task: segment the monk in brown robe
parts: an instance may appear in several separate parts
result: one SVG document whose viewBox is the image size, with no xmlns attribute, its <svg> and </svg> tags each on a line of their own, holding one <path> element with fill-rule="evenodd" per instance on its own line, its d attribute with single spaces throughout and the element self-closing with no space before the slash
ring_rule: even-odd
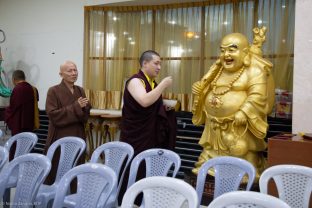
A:
<svg viewBox="0 0 312 208">
<path fill-rule="evenodd" d="M 75 136 L 84 139 L 86 138 L 85 133 L 85 124 L 88 119 L 91 107 L 90 103 L 86 97 L 84 90 L 80 87 L 74 84 L 77 80 L 78 76 L 78 72 L 75 62 L 67 61 L 60 66 L 60 71 L 59 73 L 62 78 L 61 83 L 57 85 L 52 87 L 48 90 L 46 102 L 46 110 L 49 120 L 48 137 L 46 143 L 46 152 L 52 143 L 57 140 L 63 137 L 68 136 Z M 58 157 L 54 157 L 52 162 L 52 166 L 51 173 L 48 178 L 48 183 L 52 183 L 54 180 L 57 168 L 58 161 Z M 83 154 L 78 163 L 84 163 L 85 159 L 85 155 Z"/>
<path fill-rule="evenodd" d="M 172 76 L 165 77 L 158 85 L 154 80 L 158 75 L 161 69 L 161 61 L 158 53 L 150 50 L 143 53 L 140 58 L 141 70 L 126 81 L 124 93 L 124 103 L 122 111 L 121 128 L 121 132 L 120 141 L 128 143 L 134 148 L 134 156 L 145 150 L 152 148 L 160 148 L 173 149 L 175 145 L 176 133 L 176 122 L 174 110 L 163 105 L 162 94 L 164 90 L 172 84 Z M 145 172 L 142 168 L 138 174 L 139 178 L 143 177 Z M 123 186 L 126 186 L 127 178 L 125 174 Z M 121 198 L 126 187 L 123 187 L 119 198 Z"/>
<path fill-rule="evenodd" d="M 12 81 L 15 86 L 12 92 L 10 99 L 10 105 L 6 108 L 5 113 L 5 120 L 8 126 L 11 131 L 12 136 L 22 132 L 32 132 L 34 129 L 39 128 L 39 120 L 38 103 L 39 97 L 37 89 L 24 80 L 26 80 L 25 73 L 21 70 L 15 70 L 12 75 Z M 15 148 L 15 142 L 10 151 L 10 160 L 14 158 Z"/>
</svg>

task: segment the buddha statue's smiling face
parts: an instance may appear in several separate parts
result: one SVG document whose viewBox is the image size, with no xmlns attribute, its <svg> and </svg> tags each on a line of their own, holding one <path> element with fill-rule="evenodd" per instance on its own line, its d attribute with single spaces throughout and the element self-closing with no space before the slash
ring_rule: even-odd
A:
<svg viewBox="0 0 312 208">
<path fill-rule="evenodd" d="M 228 35 L 223 38 L 221 43 L 220 50 L 221 50 L 220 55 L 220 60 L 225 70 L 230 72 L 234 72 L 242 68 L 244 64 L 244 59 L 248 53 L 248 42 L 247 38 L 243 35 L 239 33 L 234 33 Z"/>
</svg>

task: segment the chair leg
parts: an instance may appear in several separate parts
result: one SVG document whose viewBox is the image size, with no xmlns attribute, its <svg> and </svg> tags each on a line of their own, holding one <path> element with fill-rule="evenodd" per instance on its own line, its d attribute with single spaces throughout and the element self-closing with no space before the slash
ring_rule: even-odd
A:
<svg viewBox="0 0 312 208">
<path fill-rule="evenodd" d="M 4 195 L 3 196 L 3 208 L 10 208 L 10 203 L 11 205 L 10 198 L 10 188 L 7 188 L 5 191 Z"/>
</svg>

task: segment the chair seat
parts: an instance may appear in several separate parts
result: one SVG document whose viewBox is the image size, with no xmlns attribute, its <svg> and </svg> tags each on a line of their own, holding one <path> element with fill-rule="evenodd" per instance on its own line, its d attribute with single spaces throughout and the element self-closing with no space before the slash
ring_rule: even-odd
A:
<svg viewBox="0 0 312 208">
<path fill-rule="evenodd" d="M 98 207 L 98 202 L 102 196 L 106 202 L 110 195 L 117 187 L 117 177 L 115 173 L 111 168 L 106 166 L 102 164 L 92 163 L 88 163 L 86 164 L 80 165 L 70 170 L 64 175 L 60 181 L 58 188 L 57 186 L 56 194 L 53 205 L 53 208 L 65 207 L 90 207 L 94 208 Z M 76 177 L 78 186 L 76 194 L 70 195 L 67 194 L 71 183 Z M 108 207 L 105 203 L 102 207 Z"/>
<path fill-rule="evenodd" d="M 64 201 L 64 205 L 69 208 L 77 206 L 76 205 L 76 200 L 77 194 L 72 194 L 67 196 L 66 196 Z"/>
<path fill-rule="evenodd" d="M 17 177 L 15 176 L 10 176 L 9 180 L 6 186 L 6 188 L 12 188 L 16 186 L 17 181 Z"/>
<path fill-rule="evenodd" d="M 54 185 L 48 185 L 44 184 L 40 186 L 37 197 L 42 197 L 40 196 L 48 197 L 50 199 L 54 197 L 57 186 L 58 185 L 52 184 Z"/>
<path fill-rule="evenodd" d="M 99 208 L 103 207 L 104 203 L 106 204 L 106 207 L 114 207 L 115 201 L 116 196 L 115 198 L 116 193 L 114 191 L 110 196 L 106 203 L 104 202 L 102 196 L 100 199 L 98 205 Z M 67 196 L 66 196 L 64 201 L 64 205 L 69 208 L 75 207 L 76 205 L 76 200 L 77 194 L 72 194 Z"/>
</svg>

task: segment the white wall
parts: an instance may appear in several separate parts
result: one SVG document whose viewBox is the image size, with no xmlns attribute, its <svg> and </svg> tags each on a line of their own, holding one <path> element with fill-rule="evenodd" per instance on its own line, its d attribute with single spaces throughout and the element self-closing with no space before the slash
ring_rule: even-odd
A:
<svg viewBox="0 0 312 208">
<path fill-rule="evenodd" d="M 312 26 L 311 21 L 306 20 L 312 19 L 312 15 L 311 11 L 312 5 L 312 0 L 296 0 L 295 33 L 295 45 L 294 68 L 294 72 L 293 103 L 293 133 L 304 132 L 308 132 L 312 133 L 312 106 L 311 108 L 312 100 Z"/>
<path fill-rule="evenodd" d="M 83 63 L 83 38 L 84 16 L 84 5 L 106 4 L 116 2 L 122 2 L 119 0 L 27 0 L 0 0 L 0 28 L 6 33 L 6 41 L 0 45 L 4 61 L 2 64 L 10 79 L 13 70 L 18 68 L 24 70 L 28 81 L 38 88 L 40 97 L 39 108 L 44 110 L 45 106 L 46 94 L 49 87 L 60 82 L 60 78 L 58 74 L 60 64 L 67 60 L 71 60 L 76 62 L 80 75 L 77 82 L 78 85 L 82 85 Z M 8 105 L 8 99 L 0 97 L 0 105 Z"/>
</svg>

